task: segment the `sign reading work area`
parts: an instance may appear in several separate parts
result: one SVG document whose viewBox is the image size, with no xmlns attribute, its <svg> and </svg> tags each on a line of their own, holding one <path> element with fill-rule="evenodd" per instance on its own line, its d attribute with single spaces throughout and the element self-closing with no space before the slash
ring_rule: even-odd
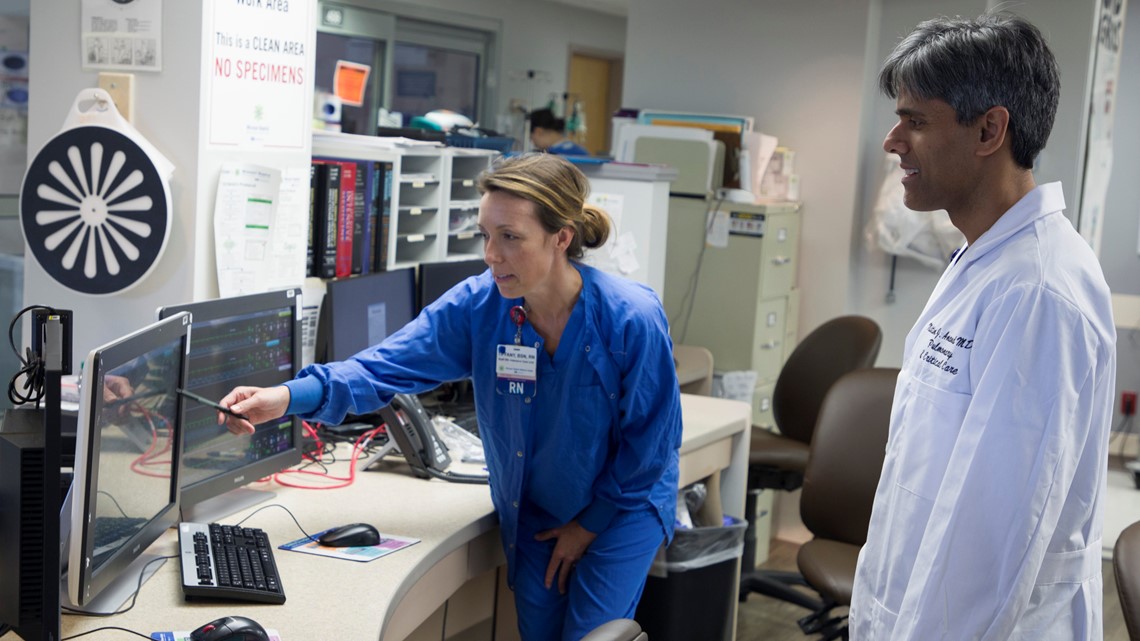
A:
<svg viewBox="0 0 1140 641">
<path fill-rule="evenodd" d="M 308 49 L 314 29 L 310 3 L 269 0 L 211 1 L 205 10 L 203 34 L 208 55 L 204 94 L 207 107 L 207 141 L 210 146 L 243 149 L 302 149 L 305 143 L 313 83 L 312 54 Z"/>
</svg>

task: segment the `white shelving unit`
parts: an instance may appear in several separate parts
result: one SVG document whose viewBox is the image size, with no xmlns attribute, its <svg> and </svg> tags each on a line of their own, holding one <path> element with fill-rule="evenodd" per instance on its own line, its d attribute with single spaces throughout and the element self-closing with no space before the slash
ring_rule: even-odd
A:
<svg viewBox="0 0 1140 641">
<path fill-rule="evenodd" d="M 389 269 L 413 266 L 419 263 L 440 260 L 446 251 L 445 221 L 442 214 L 444 190 L 446 156 L 441 148 L 427 147 L 403 149 L 399 159 L 394 168 L 392 202 L 392 215 L 389 239 Z"/>
<path fill-rule="evenodd" d="M 421 146 L 399 146 L 393 139 L 329 132 L 314 133 L 313 156 L 392 163 L 391 213 L 387 243 L 387 270 L 415 266 L 422 262 L 477 259 L 482 257 L 482 242 L 476 227 L 479 199 L 476 181 L 479 174 L 488 168 L 499 153 L 491 150 Z"/>
<path fill-rule="evenodd" d="M 453 148 L 448 150 L 447 201 L 446 233 L 447 237 L 445 260 L 466 260 L 483 258 L 483 244 L 477 230 L 477 218 L 480 199 L 476 183 L 479 175 L 487 169 L 498 153 L 488 150 Z"/>
</svg>

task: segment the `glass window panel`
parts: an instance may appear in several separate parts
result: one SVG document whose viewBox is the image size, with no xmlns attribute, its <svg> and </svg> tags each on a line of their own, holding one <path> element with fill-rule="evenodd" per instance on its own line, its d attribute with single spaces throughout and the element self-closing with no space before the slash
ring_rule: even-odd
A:
<svg viewBox="0 0 1140 641">
<path fill-rule="evenodd" d="M 436 109 L 447 109 L 463 114 L 473 121 L 477 120 L 477 107 L 479 99 L 479 88 L 480 56 L 476 53 L 453 50 L 411 43 L 396 43 L 394 57 L 394 85 L 392 109 L 403 114 L 405 124 L 409 123 L 412 117 L 419 116 Z"/>
<path fill-rule="evenodd" d="M 380 90 L 382 79 L 383 41 L 318 31 L 317 36 L 315 72 L 315 90 L 333 93 L 335 72 L 338 59 L 368 65 L 371 69 L 362 106 L 342 106 L 341 130 L 347 133 L 373 134 L 375 130 L 376 111 L 380 104 Z M 314 118 L 319 118 L 320 114 L 314 114 Z"/>
</svg>

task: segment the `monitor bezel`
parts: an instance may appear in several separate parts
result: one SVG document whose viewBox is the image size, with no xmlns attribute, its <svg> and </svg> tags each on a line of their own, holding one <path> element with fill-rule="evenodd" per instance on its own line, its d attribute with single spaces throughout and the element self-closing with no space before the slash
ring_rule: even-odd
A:
<svg viewBox="0 0 1140 641">
<path fill-rule="evenodd" d="M 293 307 L 293 323 L 292 344 L 293 364 L 291 377 L 295 377 L 301 366 L 302 322 L 301 288 L 288 288 L 281 290 L 160 307 L 157 313 L 160 318 L 185 311 L 192 314 L 194 323 L 218 320 L 223 318 L 273 309 Z M 293 416 L 291 423 L 293 447 L 285 451 L 199 481 L 181 488 L 181 507 L 184 516 L 191 513 L 194 507 L 243 487 L 260 479 L 298 464 L 302 460 L 303 444 L 303 428 L 301 419 Z M 215 514 L 211 518 L 225 515 Z"/>
<path fill-rule="evenodd" d="M 410 267 L 356 276 L 345 279 L 330 280 L 326 284 L 326 292 L 323 300 L 318 321 L 317 344 L 317 362 L 330 362 L 349 358 L 360 350 L 350 353 L 339 352 L 336 348 L 338 338 L 333 319 L 337 305 L 337 293 L 343 289 L 361 285 L 366 281 L 384 282 L 388 279 L 403 278 L 408 283 L 401 283 L 401 287 L 410 286 L 410 317 L 408 323 L 415 318 L 418 312 L 417 308 L 418 296 L 415 268 Z M 390 330 L 389 335 L 395 333 L 399 328 Z M 362 349 L 367 349 L 372 345 L 365 345 Z M 339 353 L 340 357 L 335 356 Z"/>
<path fill-rule="evenodd" d="M 426 307 L 452 288 L 471 277 L 481 275 L 489 268 L 483 258 L 477 259 L 427 262 L 420 263 L 417 281 L 416 302 L 416 314 L 420 313 Z M 425 288 L 429 279 L 424 276 L 430 276 L 435 272 L 446 273 L 451 269 L 462 267 L 478 267 L 477 271 L 470 273 L 455 281 L 437 297 L 425 304 Z"/>
<path fill-rule="evenodd" d="M 94 521 L 87 518 L 98 491 L 98 455 L 102 435 L 95 421 L 104 404 L 101 381 L 107 371 L 112 370 L 161 346 L 180 340 L 182 357 L 177 388 L 181 388 L 187 379 L 190 336 L 190 314 L 178 314 L 154 323 L 91 351 L 86 359 L 81 378 L 81 398 L 78 422 L 73 486 L 70 495 L 70 518 L 68 560 L 68 596 L 72 604 L 83 606 L 93 601 L 112 583 L 117 579 L 168 529 L 176 525 L 179 519 L 179 478 L 182 440 L 180 419 L 171 421 L 171 478 L 169 502 L 132 537 L 96 569 L 89 566 L 90 553 L 93 548 Z M 182 415 L 183 397 L 176 393 L 175 404 L 176 417 Z"/>
</svg>

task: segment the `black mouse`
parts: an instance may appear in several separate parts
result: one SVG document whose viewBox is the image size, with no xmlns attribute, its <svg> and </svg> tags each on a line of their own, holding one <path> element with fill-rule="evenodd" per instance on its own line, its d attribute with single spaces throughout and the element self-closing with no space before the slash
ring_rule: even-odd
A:
<svg viewBox="0 0 1140 641">
<path fill-rule="evenodd" d="M 265 629 L 258 623 L 246 617 L 240 616 L 226 616 L 208 623 L 191 632 L 190 637 L 191 641 L 269 641 L 269 637 Z"/>
<path fill-rule="evenodd" d="M 334 547 L 347 547 L 370 546 L 378 545 L 382 539 L 376 528 L 366 523 L 355 523 L 334 528 L 327 531 L 319 537 L 318 542 L 321 546 Z"/>
</svg>

